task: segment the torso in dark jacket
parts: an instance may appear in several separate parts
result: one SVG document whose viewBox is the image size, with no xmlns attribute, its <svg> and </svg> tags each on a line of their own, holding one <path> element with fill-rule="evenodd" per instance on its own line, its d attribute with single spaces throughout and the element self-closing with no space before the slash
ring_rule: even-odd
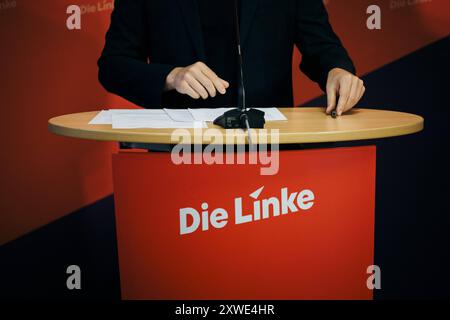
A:
<svg viewBox="0 0 450 320">
<path fill-rule="evenodd" d="M 208 52 L 218 70 L 222 56 L 211 54 L 211 34 L 204 35 L 205 25 L 212 22 L 201 18 L 201 11 L 196 0 L 116 0 L 116 5 L 106 40 L 105 48 L 99 61 L 99 79 L 106 89 L 144 107 L 151 108 L 162 107 L 193 107 L 217 106 L 211 99 L 201 102 L 180 94 L 175 91 L 163 92 L 166 76 L 174 67 L 187 66 L 201 60 L 208 64 Z M 240 31 L 242 46 L 247 105 L 255 107 L 291 107 L 293 103 L 292 82 L 292 57 L 294 46 L 298 46 L 303 56 L 301 69 L 324 89 L 327 73 L 331 68 L 338 67 L 354 72 L 353 64 L 346 51 L 328 23 L 328 17 L 321 0 L 241 0 L 240 17 Z M 224 38 L 223 50 L 230 51 L 234 45 L 232 36 L 229 32 Z M 235 58 L 227 56 L 223 67 L 229 66 Z M 226 30 L 230 30 L 234 16 L 230 15 Z M 223 72 L 234 78 L 234 72 Z M 234 101 L 225 99 L 226 104 Z"/>
</svg>

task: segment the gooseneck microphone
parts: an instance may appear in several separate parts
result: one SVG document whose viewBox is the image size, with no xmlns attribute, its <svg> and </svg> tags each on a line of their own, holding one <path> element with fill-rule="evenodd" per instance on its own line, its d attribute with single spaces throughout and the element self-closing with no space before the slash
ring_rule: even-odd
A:
<svg viewBox="0 0 450 320">
<path fill-rule="evenodd" d="M 215 120 L 213 123 L 226 129 L 240 128 L 250 130 L 250 128 L 264 128 L 265 120 L 264 118 L 265 112 L 255 109 L 248 109 L 246 103 L 246 96 L 244 80 L 243 61 L 242 48 L 241 43 L 238 4 L 238 0 L 234 0 L 235 21 L 236 37 L 238 58 L 239 74 L 239 84 L 238 93 L 239 97 L 238 102 L 238 107 L 235 109 L 229 110 Z M 251 139 L 249 134 L 249 141 L 251 145 Z"/>
<path fill-rule="evenodd" d="M 235 24 L 236 40 L 238 56 L 239 74 L 239 87 L 238 91 L 239 95 L 238 106 L 241 109 L 246 110 L 246 100 L 244 80 L 243 63 L 242 51 L 241 47 L 240 28 L 240 23 L 238 7 L 238 0 L 234 0 L 234 8 L 235 18 L 234 16 Z"/>
</svg>

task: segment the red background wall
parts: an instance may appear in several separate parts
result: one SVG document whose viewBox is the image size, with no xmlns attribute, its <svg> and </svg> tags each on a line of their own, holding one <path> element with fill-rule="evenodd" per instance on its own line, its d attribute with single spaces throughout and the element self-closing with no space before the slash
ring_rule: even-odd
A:
<svg viewBox="0 0 450 320">
<path fill-rule="evenodd" d="M 71 31 L 66 28 L 66 8 L 72 4 L 105 8 L 113 0 L 78 0 L 74 1 L 58 0 L 35 1 L 29 0 L 0 0 L 0 103 L 3 113 L 0 129 L 3 142 L 0 171 L 1 176 L 0 227 L 0 244 L 5 243 L 112 193 L 110 154 L 116 148 L 114 144 L 76 140 L 51 135 L 47 129 L 48 118 L 62 114 L 116 107 L 130 107 L 129 103 L 106 93 L 98 83 L 96 61 L 101 52 L 111 10 L 82 13 L 82 29 Z M 448 35 L 450 30 L 450 3 L 446 0 L 408 0 L 404 1 L 328 0 L 326 3 L 332 24 L 353 58 L 360 75 L 368 73 L 417 49 Z M 300 56 L 297 52 L 293 61 L 295 102 L 300 105 L 321 94 L 317 86 L 298 72 Z M 382 30 L 370 30 L 366 29 L 367 7 L 373 4 L 380 5 L 382 12 Z"/>
</svg>

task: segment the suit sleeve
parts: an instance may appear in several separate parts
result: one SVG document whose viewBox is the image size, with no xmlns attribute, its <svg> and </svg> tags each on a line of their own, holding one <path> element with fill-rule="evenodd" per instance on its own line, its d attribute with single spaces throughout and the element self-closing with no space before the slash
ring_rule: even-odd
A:
<svg viewBox="0 0 450 320">
<path fill-rule="evenodd" d="M 148 108 L 156 108 L 161 106 L 161 98 L 164 88 L 166 77 L 174 67 L 166 64 L 151 63 L 151 59 L 148 55 L 149 50 L 146 31 L 145 0 L 115 0 L 115 8 L 111 17 L 111 23 L 106 36 L 105 46 L 98 62 L 99 72 L 98 76 L 100 82 L 107 91 L 118 95 L 138 105 Z"/>
<path fill-rule="evenodd" d="M 355 74 L 356 70 L 350 57 L 337 36 L 334 32 L 329 22 L 327 13 L 322 0 L 297 0 L 296 13 L 297 17 L 296 22 L 296 29 L 295 42 L 297 46 L 302 54 L 302 61 L 299 68 L 312 80 L 318 83 L 321 88 L 325 91 L 328 74 L 331 69 L 338 67 Z"/>
</svg>

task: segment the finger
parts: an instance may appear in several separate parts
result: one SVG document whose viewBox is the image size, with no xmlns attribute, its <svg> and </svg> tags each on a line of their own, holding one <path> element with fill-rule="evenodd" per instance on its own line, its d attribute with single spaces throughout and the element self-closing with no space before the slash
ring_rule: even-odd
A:
<svg viewBox="0 0 450 320">
<path fill-rule="evenodd" d="M 199 99 L 200 97 L 200 95 L 190 86 L 188 82 L 184 81 L 183 82 L 180 87 L 180 91 L 179 92 L 183 94 L 189 95 L 191 98 L 195 99 Z"/>
<path fill-rule="evenodd" d="M 339 88 L 339 99 L 337 107 L 337 112 L 340 117 L 344 111 L 346 106 L 349 99 L 351 88 L 351 83 L 352 85 L 351 79 L 342 79 Z"/>
<path fill-rule="evenodd" d="M 337 91 L 334 85 L 327 86 L 327 90 L 326 88 L 327 94 L 327 106 L 326 113 L 329 114 L 330 114 L 332 110 L 334 110 L 336 106 L 337 92 Z"/>
<path fill-rule="evenodd" d="M 226 89 L 229 88 L 230 85 L 229 82 L 228 82 L 225 80 L 221 79 L 221 80 L 224 85 L 224 86 Z"/>
<path fill-rule="evenodd" d="M 358 98 L 358 102 L 361 100 L 364 95 L 365 91 L 365 87 L 362 82 L 362 85 L 360 89 Z"/>
<path fill-rule="evenodd" d="M 215 87 L 212 81 L 200 70 L 193 70 L 194 76 L 195 76 L 197 81 L 206 89 L 211 97 L 215 97 L 217 92 Z"/>
<path fill-rule="evenodd" d="M 199 81 L 191 75 L 190 74 L 186 74 L 185 79 L 187 81 L 191 88 L 193 88 L 203 99 L 207 99 L 208 97 L 209 96 L 207 91 Z"/>
<path fill-rule="evenodd" d="M 226 81 L 218 77 L 215 72 L 211 70 L 208 66 L 200 62 L 199 66 L 200 70 L 212 81 L 215 87 L 219 93 L 224 94 L 226 93 L 226 87 L 223 81 Z"/>
<path fill-rule="evenodd" d="M 352 82 L 352 84 L 348 101 L 347 100 L 347 104 L 344 109 L 343 112 L 345 112 L 349 110 L 355 106 L 358 101 L 358 97 L 360 86 L 360 82 L 359 78 L 355 77 L 353 77 Z"/>
</svg>

